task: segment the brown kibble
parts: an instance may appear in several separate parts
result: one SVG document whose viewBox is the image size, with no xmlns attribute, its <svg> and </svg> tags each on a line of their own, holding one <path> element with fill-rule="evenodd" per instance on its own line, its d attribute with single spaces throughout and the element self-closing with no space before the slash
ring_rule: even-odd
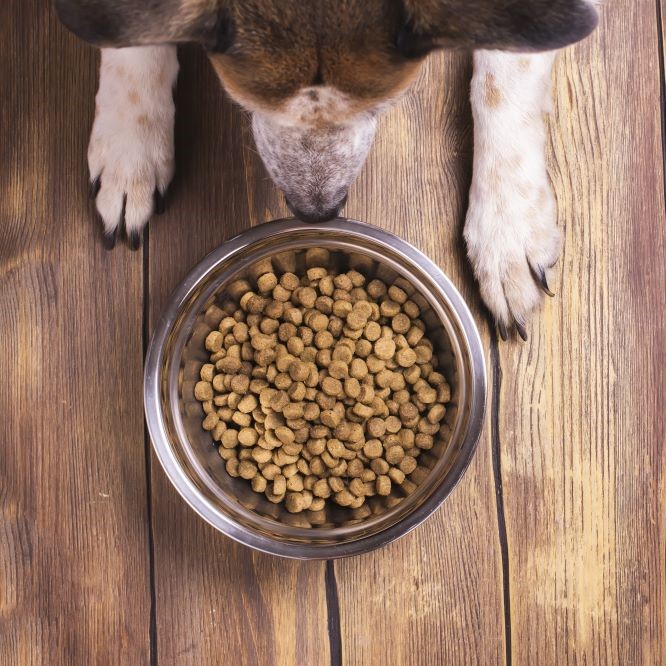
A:
<svg viewBox="0 0 666 666">
<path fill-rule="evenodd" d="M 397 465 L 405 456 L 404 450 L 401 446 L 397 445 L 389 448 L 386 452 L 385 457 L 386 461 L 391 465 Z"/>
<path fill-rule="evenodd" d="M 371 460 L 370 465 L 371 470 L 378 476 L 387 474 L 389 470 L 389 465 L 384 458 L 376 458 Z"/>
<path fill-rule="evenodd" d="M 430 410 L 427 415 L 427 418 L 431 423 L 436 424 L 440 422 L 444 417 L 446 413 L 446 408 L 440 404 L 435 404 Z"/>
<path fill-rule="evenodd" d="M 378 495 L 382 496 L 386 496 L 390 495 L 391 489 L 391 481 L 389 476 L 378 476 L 375 482 L 375 488 Z"/>
<path fill-rule="evenodd" d="M 257 465 L 254 463 L 246 460 L 239 463 L 238 472 L 241 477 L 247 480 L 252 479 L 257 473 Z"/>
<path fill-rule="evenodd" d="M 349 372 L 348 365 L 344 361 L 336 360 L 332 360 L 328 367 L 328 371 L 330 376 L 338 380 L 344 379 L 348 376 Z"/>
<path fill-rule="evenodd" d="M 354 500 L 354 496 L 352 494 L 349 490 L 343 489 L 335 494 L 334 501 L 341 506 L 345 507 L 351 505 Z"/>
<path fill-rule="evenodd" d="M 366 426 L 368 433 L 374 438 L 379 438 L 383 436 L 386 431 L 386 425 L 384 420 L 379 418 L 371 418 L 368 422 Z"/>
<path fill-rule="evenodd" d="M 197 400 L 202 401 L 212 400 L 213 396 L 213 388 L 211 384 L 204 381 L 199 381 L 195 386 L 194 391 L 194 395 Z"/>
<path fill-rule="evenodd" d="M 374 353 L 377 357 L 379 359 L 384 361 L 392 358 L 396 351 L 396 346 L 392 339 L 382 337 L 374 343 Z"/>
<path fill-rule="evenodd" d="M 368 368 L 366 362 L 362 359 L 356 358 L 352 360 L 352 361 L 349 367 L 349 373 L 351 377 L 360 380 L 367 376 L 368 372 Z"/>
<path fill-rule="evenodd" d="M 371 439 L 366 442 L 363 448 L 363 452 L 368 459 L 378 458 L 382 455 L 383 449 L 381 441 L 378 439 Z"/>
<path fill-rule="evenodd" d="M 392 300 L 386 300 L 381 303 L 380 308 L 380 312 L 381 316 L 386 317 L 392 318 L 400 312 L 400 305 L 396 302 Z"/>
<path fill-rule="evenodd" d="M 399 469 L 405 474 L 409 474 L 416 469 L 417 463 L 416 459 L 410 456 L 405 456 L 399 464 Z"/>
<path fill-rule="evenodd" d="M 294 435 L 293 431 L 289 428 L 285 426 L 278 426 L 275 430 L 275 434 L 278 439 L 284 444 L 289 444 L 293 443 L 294 439 Z"/>
<path fill-rule="evenodd" d="M 318 332 L 324 331 L 328 329 L 329 323 L 329 317 L 325 314 L 320 312 L 313 315 L 310 320 L 310 326 L 313 331 Z"/>
<path fill-rule="evenodd" d="M 367 286 L 367 291 L 370 297 L 374 299 L 379 299 L 387 293 L 387 289 L 385 284 L 381 280 L 373 279 Z"/>
<path fill-rule="evenodd" d="M 352 410 L 355 415 L 365 419 L 372 417 L 374 414 L 374 409 L 371 407 L 360 402 L 357 402 L 354 406 Z"/>
<path fill-rule="evenodd" d="M 206 323 L 214 329 L 205 338 L 208 360 L 198 371 L 200 381 L 194 384 L 195 397 L 203 406 L 202 429 L 209 431 L 229 474 L 249 480 L 253 490 L 295 514 L 309 510 L 307 525 L 326 524 L 326 503 L 333 501 L 354 511 L 359 521 L 376 509 L 365 505 L 366 497 L 381 495 L 386 506 L 393 506 L 392 483 L 402 487 L 402 493 L 411 493 L 427 474 L 427 466 L 417 467 L 421 451 L 433 449 L 435 436 L 449 439 L 451 430 L 444 422 L 451 392 L 444 375 L 436 371 L 441 357 L 436 356 L 420 313 L 425 301 L 408 282 L 370 261 L 362 264 L 369 278 L 356 270 L 338 274 L 327 249 L 311 248 L 306 253 L 306 270 L 298 252 L 283 253 L 285 258 L 255 262 L 248 272 L 253 284 L 240 278 L 228 290 L 227 300 L 207 310 Z M 390 288 L 380 278 L 389 279 Z"/>
<path fill-rule="evenodd" d="M 332 347 L 334 343 L 334 339 L 332 334 L 328 331 L 319 331 L 314 337 L 314 342 L 315 346 L 319 349 L 324 349 Z"/>
<path fill-rule="evenodd" d="M 309 308 L 313 308 L 317 297 L 317 292 L 313 288 L 309 287 L 302 287 L 296 291 L 296 295 L 298 300 L 304 307 Z"/>
<path fill-rule="evenodd" d="M 254 428 L 249 427 L 241 428 L 237 435 L 237 440 L 241 445 L 246 447 L 253 446 L 257 443 L 259 436 L 257 432 Z"/>
<path fill-rule="evenodd" d="M 231 458 L 226 461 L 225 469 L 230 476 L 235 478 L 239 476 L 239 462 L 237 458 Z"/>
<path fill-rule="evenodd" d="M 436 390 L 429 386 L 423 386 L 417 393 L 417 397 L 422 403 L 427 404 L 431 404 L 435 402 L 437 398 Z"/>
<path fill-rule="evenodd" d="M 407 293 L 402 289 L 396 285 L 392 285 L 388 290 L 388 296 L 395 302 L 400 304 L 404 304 L 407 300 Z"/>
<path fill-rule="evenodd" d="M 325 377 L 321 383 L 322 390 L 329 396 L 339 396 L 342 392 L 342 384 L 339 380 L 329 376 L 330 377 Z"/>
</svg>

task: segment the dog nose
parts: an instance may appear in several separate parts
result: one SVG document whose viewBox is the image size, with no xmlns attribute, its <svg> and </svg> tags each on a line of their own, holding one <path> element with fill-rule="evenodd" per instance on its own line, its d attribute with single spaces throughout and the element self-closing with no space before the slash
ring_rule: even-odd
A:
<svg viewBox="0 0 666 666">
<path fill-rule="evenodd" d="M 306 213 L 300 210 L 291 203 L 288 197 L 285 197 L 287 205 L 297 219 L 307 223 L 322 223 L 330 221 L 338 217 L 341 209 L 343 208 L 347 200 L 347 195 L 346 194 L 339 203 L 330 209 L 321 211 Z"/>
</svg>

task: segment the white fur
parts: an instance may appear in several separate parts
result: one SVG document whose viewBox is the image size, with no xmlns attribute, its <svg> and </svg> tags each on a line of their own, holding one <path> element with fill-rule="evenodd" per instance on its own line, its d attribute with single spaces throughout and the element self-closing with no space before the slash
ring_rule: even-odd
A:
<svg viewBox="0 0 666 666">
<path fill-rule="evenodd" d="M 550 110 L 551 71 L 555 53 L 524 55 L 491 51 L 478 51 L 474 57 L 475 68 L 471 96 L 474 119 L 474 171 L 465 230 L 468 251 L 484 300 L 499 324 L 509 327 L 515 321 L 522 326 L 540 302 L 542 293 L 529 267 L 539 271 L 553 265 L 560 253 L 561 237 L 556 225 L 556 208 L 546 169 L 544 114 Z"/>
<path fill-rule="evenodd" d="M 302 127 L 315 126 L 323 124 L 336 124 L 347 120 L 351 112 L 352 102 L 348 96 L 333 86 L 318 86 L 304 88 L 282 105 L 276 111 L 269 113 L 274 121 L 289 125 L 297 125 Z"/>
<path fill-rule="evenodd" d="M 88 151 L 88 158 L 91 181 L 101 178 L 101 187 L 96 200 L 97 208 L 103 220 L 106 234 L 112 234 L 120 223 L 125 198 L 125 224 L 128 232 L 139 232 L 153 213 L 155 189 L 165 193 L 174 171 L 174 112 L 173 91 L 178 71 L 176 46 L 151 46 L 116 49 L 102 49 L 99 87 L 96 99 L 96 114 Z"/>
</svg>

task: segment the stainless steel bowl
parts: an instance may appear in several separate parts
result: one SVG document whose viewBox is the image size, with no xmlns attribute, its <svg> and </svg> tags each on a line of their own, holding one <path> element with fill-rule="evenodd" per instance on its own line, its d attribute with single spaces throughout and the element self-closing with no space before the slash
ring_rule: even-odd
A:
<svg viewBox="0 0 666 666">
<path fill-rule="evenodd" d="M 283 219 L 253 228 L 228 241 L 201 261 L 177 288 L 154 333 L 147 354 L 144 385 L 144 397 L 147 422 L 154 449 L 169 479 L 188 504 L 205 520 L 226 535 L 253 548 L 276 555 L 301 559 L 335 558 L 371 551 L 407 533 L 433 513 L 455 487 L 471 460 L 482 427 L 485 408 L 486 376 L 483 351 L 475 323 L 461 296 L 438 267 L 406 241 L 375 227 L 347 219 L 314 225 Z M 192 393 L 201 367 L 207 359 L 203 341 L 210 328 L 205 313 L 230 283 L 248 273 L 257 261 L 287 251 L 303 253 L 307 247 L 323 247 L 336 252 L 353 267 L 375 273 L 388 280 L 400 276 L 408 281 L 415 291 L 411 297 L 419 304 L 442 371 L 452 387 L 452 405 L 447 410 L 448 435 L 439 439 L 431 451 L 422 453 L 414 479 L 420 483 L 408 485 L 408 492 L 394 491 L 387 501 L 373 504 L 373 513 L 365 519 L 355 519 L 348 509 L 328 508 L 324 520 L 309 521 L 307 513 L 294 515 L 253 492 L 246 481 L 229 477 L 208 433 L 201 428 L 202 409 Z"/>
</svg>

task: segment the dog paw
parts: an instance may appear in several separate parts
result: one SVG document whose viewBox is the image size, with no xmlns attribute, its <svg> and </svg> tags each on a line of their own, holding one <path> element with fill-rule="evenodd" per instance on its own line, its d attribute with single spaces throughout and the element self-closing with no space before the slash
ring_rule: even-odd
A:
<svg viewBox="0 0 666 666">
<path fill-rule="evenodd" d="M 165 192 L 172 178 L 174 170 L 174 154 L 173 121 L 162 112 L 156 118 L 143 113 L 129 118 L 116 107 L 106 110 L 100 110 L 95 120 L 88 151 L 88 161 L 91 180 L 91 193 L 96 201 L 96 207 L 103 221 L 105 244 L 113 248 L 119 233 L 125 232 L 130 247 L 135 249 L 139 246 L 142 229 L 153 214 L 163 212 Z"/>
<path fill-rule="evenodd" d="M 88 161 L 91 183 L 91 192 L 102 220 L 106 246 L 113 247 L 119 235 L 126 235 L 129 246 L 136 250 L 140 243 L 142 229 L 153 214 L 163 212 L 165 193 L 174 173 L 174 124 L 175 110 L 173 90 L 178 70 L 176 48 L 169 46 L 102 49 L 99 89 L 96 98 L 96 112 L 88 150 Z"/>
<path fill-rule="evenodd" d="M 510 187 L 491 189 L 472 188 L 464 235 L 466 240 L 469 257 L 479 284 L 482 297 L 494 317 L 502 340 L 508 339 L 508 332 L 514 325 L 522 340 L 528 339 L 526 327 L 530 315 L 539 305 L 544 293 L 553 296 L 547 281 L 547 271 L 557 262 L 561 249 L 561 235 L 556 225 L 556 209 L 553 195 L 545 176 L 539 184 L 517 183 Z"/>
</svg>

